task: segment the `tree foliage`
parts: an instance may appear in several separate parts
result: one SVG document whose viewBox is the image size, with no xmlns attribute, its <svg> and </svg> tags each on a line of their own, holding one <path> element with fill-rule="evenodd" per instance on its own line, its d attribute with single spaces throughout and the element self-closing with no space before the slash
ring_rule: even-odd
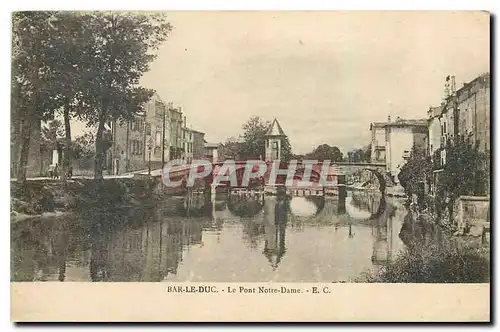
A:
<svg viewBox="0 0 500 332">
<path fill-rule="evenodd" d="M 92 42 L 82 55 L 82 61 L 88 69 L 83 71 L 85 77 L 88 83 L 83 90 L 83 99 L 81 117 L 90 126 L 97 126 L 96 140 L 95 178 L 102 178 L 105 148 L 104 133 L 105 123 L 112 121 L 126 121 L 131 120 L 154 94 L 153 90 L 139 86 L 139 80 L 144 73 L 149 70 L 149 66 L 156 56 L 152 51 L 157 50 L 161 43 L 165 41 L 172 27 L 166 20 L 166 16 L 161 14 L 153 15 L 126 13 L 107 13 L 95 12 L 85 16 L 86 27 L 91 33 Z"/>
<path fill-rule="evenodd" d="M 14 137 L 19 139 L 13 143 L 16 145 L 14 157 L 17 169 L 16 174 L 19 182 L 24 182 L 26 178 L 26 168 L 28 160 L 28 154 L 32 132 L 42 120 L 48 120 L 60 106 L 55 87 L 56 67 L 60 65 L 58 58 L 53 56 L 58 54 L 57 49 L 56 37 L 49 23 L 52 18 L 58 12 L 46 11 L 34 11 L 32 12 L 14 12 L 12 18 L 12 65 L 11 88 L 11 112 Z"/>
<path fill-rule="evenodd" d="M 74 157 L 78 159 L 93 158 L 95 155 L 95 134 L 89 131 L 87 131 L 82 135 L 75 138 L 72 145 L 73 147 Z"/>
<path fill-rule="evenodd" d="M 329 160 L 333 162 L 339 162 L 343 160 L 343 155 L 339 148 L 335 146 L 331 146 L 327 144 L 321 144 L 312 151 L 304 156 L 304 159 L 316 160 L 320 161 Z"/>
<path fill-rule="evenodd" d="M 442 168 L 437 185 L 437 193 L 436 197 L 438 208 L 442 210 L 447 207 L 450 219 L 453 215 L 453 206 L 456 199 L 463 195 L 475 195 L 479 196 L 487 194 L 487 189 L 489 185 L 489 156 L 479 150 L 479 141 L 474 142 L 471 135 L 458 135 L 453 139 L 449 139 L 446 144 L 445 149 L 445 163 Z"/>
<path fill-rule="evenodd" d="M 358 162 L 363 163 L 363 162 L 367 163 L 371 161 L 371 146 L 369 145 L 360 149 L 355 149 L 348 152 L 346 158 L 347 156 L 346 161 L 351 162 Z"/>
<path fill-rule="evenodd" d="M 236 138 L 232 137 L 226 140 L 224 144 L 224 159 L 227 160 L 236 160 L 240 159 L 240 156 L 239 156 L 241 148 L 240 146 L 241 144 Z"/>
<path fill-rule="evenodd" d="M 155 91 L 139 86 L 139 79 L 149 68 L 150 63 L 155 59 L 154 51 L 165 41 L 172 28 L 163 14 L 141 14 L 122 12 L 65 12 L 41 11 L 13 13 L 12 102 L 11 106 L 15 125 L 14 134 L 21 138 L 19 157 L 19 180 L 24 181 L 29 146 L 30 134 L 37 121 L 51 118 L 58 109 L 63 112 L 65 122 L 67 146 L 71 143 L 69 119 L 75 116 L 85 121 L 88 126 L 97 126 L 95 176 L 101 179 L 105 151 L 104 124 L 111 121 L 125 121 L 131 119 L 151 97 Z"/>
<path fill-rule="evenodd" d="M 49 151 L 57 149 L 57 145 L 58 141 L 64 137 L 64 131 L 62 123 L 58 120 L 54 120 L 48 122 L 46 126 L 41 126 L 41 148 L 45 151 Z"/>
<path fill-rule="evenodd" d="M 245 159 L 256 158 L 265 158 L 266 140 L 266 134 L 271 124 L 271 121 L 265 121 L 257 116 L 252 116 L 242 127 L 243 133 L 240 137 L 241 144 L 240 147 L 240 154 L 241 158 Z"/>
<path fill-rule="evenodd" d="M 414 194 L 418 193 L 419 188 L 424 181 L 430 181 L 432 178 L 432 174 L 433 170 L 431 158 L 425 155 L 426 154 L 422 151 L 413 147 L 409 158 L 406 163 L 402 166 L 398 175 L 398 178 L 401 185 L 405 190 L 406 195 L 410 197 Z"/>
<path fill-rule="evenodd" d="M 488 158 L 479 148 L 479 142 L 474 143 L 471 136 L 458 136 L 453 140 L 448 140 L 446 147 L 446 162 L 443 167 L 443 171 L 440 178 L 440 190 L 450 198 L 455 199 L 462 195 L 484 195 L 488 179 L 485 165 Z"/>
</svg>

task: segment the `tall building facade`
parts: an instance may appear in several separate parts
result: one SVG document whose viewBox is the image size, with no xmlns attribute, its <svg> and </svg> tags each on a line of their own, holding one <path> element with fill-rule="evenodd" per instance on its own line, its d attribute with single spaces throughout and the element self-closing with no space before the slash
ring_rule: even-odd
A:
<svg viewBox="0 0 500 332">
<path fill-rule="evenodd" d="M 161 168 L 162 154 L 167 161 L 168 159 L 168 141 L 169 137 L 167 133 L 169 122 L 168 114 L 166 111 L 166 106 L 158 94 L 154 94 L 153 96 L 144 107 L 144 111 L 136 115 L 134 119 L 127 122 L 119 122 L 115 121 L 112 125 L 112 145 L 110 157 L 112 161 L 111 170 L 111 174 L 118 174 L 147 169 L 150 162 L 153 168 Z"/>
<path fill-rule="evenodd" d="M 487 73 L 479 76 L 458 90 L 457 89 L 456 95 L 458 110 L 458 133 L 463 136 L 470 135 L 474 142 L 478 142 L 481 151 L 486 152 L 490 152 L 490 109 L 490 74 Z"/>
<path fill-rule="evenodd" d="M 386 159 L 386 131 L 384 122 L 374 122 L 370 124 L 371 138 L 371 163 L 385 163 Z"/>
<path fill-rule="evenodd" d="M 185 126 L 185 118 L 182 113 L 182 107 L 169 107 L 168 111 L 169 113 L 169 160 L 174 159 L 181 159 L 183 155 L 184 151 L 184 143 L 183 134 Z"/>
<path fill-rule="evenodd" d="M 490 153 L 490 114 L 491 110 L 490 105 L 490 73 L 485 73 L 475 78 L 470 82 L 465 84 L 459 89 L 455 91 L 454 82 L 449 89 L 446 83 L 446 90 L 445 99 L 439 107 L 431 107 L 428 113 L 429 117 L 429 151 L 430 155 L 433 159 L 435 165 L 443 166 L 447 163 L 446 149 L 445 151 L 446 144 L 449 140 L 453 141 L 459 135 L 463 137 L 470 137 L 474 143 L 478 144 L 479 150 L 489 155 Z M 436 187 L 439 182 L 439 179 L 442 168 L 438 168 L 434 170 L 434 176 L 430 192 L 434 193 Z M 485 169 L 489 168 L 489 164 L 480 166 Z M 489 187 L 485 189 L 489 193 Z"/>
</svg>

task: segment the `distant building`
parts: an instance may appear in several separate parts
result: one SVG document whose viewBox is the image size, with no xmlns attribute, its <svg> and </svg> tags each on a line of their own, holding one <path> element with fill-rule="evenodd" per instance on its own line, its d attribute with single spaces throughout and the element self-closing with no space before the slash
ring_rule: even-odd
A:
<svg viewBox="0 0 500 332">
<path fill-rule="evenodd" d="M 205 148 L 204 139 L 204 133 L 195 130 L 190 128 L 184 128 L 184 134 L 185 138 L 184 145 L 184 156 L 186 161 L 190 162 L 194 160 L 202 159 L 205 154 L 204 146 Z"/>
<path fill-rule="evenodd" d="M 181 159 L 183 155 L 184 151 L 184 141 L 183 134 L 185 126 L 185 118 L 182 113 L 182 107 L 169 107 L 169 119 L 170 117 L 169 126 L 169 131 L 170 135 L 169 144 L 169 159 L 165 160 Z"/>
<path fill-rule="evenodd" d="M 214 163 L 216 163 L 222 161 L 222 157 L 224 156 L 224 145 L 221 143 L 209 143 L 205 141 L 204 147 L 205 153 L 205 158 Z"/>
<path fill-rule="evenodd" d="M 482 152 L 490 152 L 490 74 L 486 73 L 478 77 L 466 84 L 461 88 L 457 90 L 456 94 L 458 110 L 458 133 L 464 136 L 470 134 L 474 142 L 479 142 L 479 147 Z"/>
<path fill-rule="evenodd" d="M 371 163 L 386 163 L 386 135 L 385 122 L 374 122 L 370 124 L 371 137 L 372 135 L 371 142 Z"/>
<path fill-rule="evenodd" d="M 268 161 L 281 160 L 282 156 L 282 147 L 283 141 L 286 136 L 282 128 L 276 118 L 273 121 L 266 134 L 265 160 Z"/>
<path fill-rule="evenodd" d="M 204 157 L 205 147 L 205 141 L 204 139 L 205 133 L 193 130 L 191 130 L 191 131 L 193 135 L 193 141 L 192 139 L 193 144 L 192 148 L 193 154 L 193 159 L 200 159 Z"/>
<path fill-rule="evenodd" d="M 426 119 L 409 119 L 407 120 L 398 118 L 393 122 L 388 122 L 385 127 L 386 129 L 386 170 L 394 179 L 396 183 L 400 183 L 397 177 L 402 167 L 410 157 L 413 148 L 422 153 L 426 153 L 427 149 L 428 124 Z"/>
<path fill-rule="evenodd" d="M 435 107 L 430 107 L 428 111 L 428 145 L 429 143 L 428 150 L 429 156 L 434 159 L 434 155 L 443 145 L 443 127 L 441 123 L 443 107 L 442 105 Z"/>
<path fill-rule="evenodd" d="M 397 177 L 402 167 L 410 157 L 413 148 L 423 153 L 427 153 L 427 146 L 428 124 L 426 119 L 402 119 L 398 117 L 392 122 L 389 116 L 388 122 L 376 122 L 371 124 L 372 140 L 371 144 L 372 152 L 372 162 L 381 163 L 385 163 L 387 173 L 392 176 L 395 182 L 398 183 Z"/>
</svg>

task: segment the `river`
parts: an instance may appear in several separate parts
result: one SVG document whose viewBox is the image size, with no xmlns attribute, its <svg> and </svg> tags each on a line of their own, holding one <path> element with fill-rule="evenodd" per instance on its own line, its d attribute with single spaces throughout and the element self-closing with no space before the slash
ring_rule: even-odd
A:
<svg viewBox="0 0 500 332">
<path fill-rule="evenodd" d="M 218 194 L 212 203 L 205 203 L 203 196 L 183 197 L 171 197 L 154 207 L 129 210 L 101 211 L 97 208 L 81 214 L 23 221 L 12 225 L 11 240 L 11 281 L 82 281 L 215 282 L 348 282 L 362 273 L 382 266 L 395 257 L 404 246 L 399 234 L 407 213 L 401 200 L 385 198 L 378 192 L 349 191 L 345 197 L 295 197 L 288 199 L 258 196 L 248 197 Z"/>
</svg>

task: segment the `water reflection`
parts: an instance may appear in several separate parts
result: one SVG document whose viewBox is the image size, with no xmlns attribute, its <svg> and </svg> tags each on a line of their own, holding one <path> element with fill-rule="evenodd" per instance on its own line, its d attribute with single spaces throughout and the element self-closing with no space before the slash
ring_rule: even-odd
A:
<svg viewBox="0 0 500 332">
<path fill-rule="evenodd" d="M 11 246 L 12 250 L 11 279 L 17 281 L 45 280 L 50 281 L 301 281 L 345 281 L 356 276 L 367 268 L 386 263 L 404 246 L 399 236 L 401 226 L 406 224 L 406 210 L 398 202 L 388 201 L 381 194 L 366 192 L 353 192 L 344 197 L 278 197 L 219 195 L 210 199 L 202 195 L 170 198 L 152 208 L 109 211 L 89 211 L 86 215 L 45 220 L 21 222 L 13 225 Z M 415 224 L 410 226 L 416 232 Z"/>
</svg>

